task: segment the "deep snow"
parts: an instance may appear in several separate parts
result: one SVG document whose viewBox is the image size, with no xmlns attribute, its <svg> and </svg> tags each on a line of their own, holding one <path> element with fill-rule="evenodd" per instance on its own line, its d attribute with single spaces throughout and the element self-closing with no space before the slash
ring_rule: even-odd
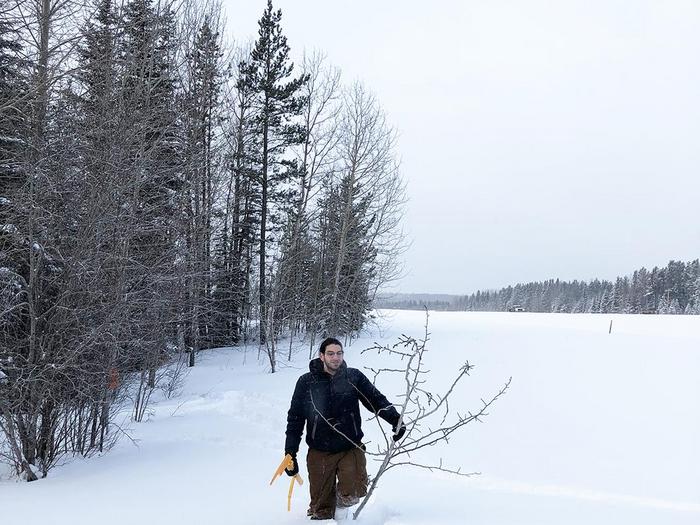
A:
<svg viewBox="0 0 700 525">
<path fill-rule="evenodd" d="M 480 477 L 463 478 L 420 470 L 397 469 L 388 473 L 358 522 L 366 525 L 471 524 L 700 524 L 700 317 L 494 313 L 431 313 L 428 368 L 433 389 L 440 392 L 465 359 L 477 366 L 452 399 L 452 408 L 461 412 L 475 408 L 513 376 L 511 388 L 482 424 L 469 425 L 445 447 L 433 447 L 414 459 L 424 462 L 443 458 L 447 465 L 481 473 Z M 307 369 L 307 348 L 303 348 L 274 375 L 267 373 L 264 360 L 258 361 L 255 350 L 223 349 L 201 352 L 197 366 L 190 371 L 178 398 L 154 400 L 147 423 L 130 424 L 128 435 L 111 451 L 99 457 L 68 461 L 38 483 L 0 481 L 0 521 L 4 524 L 296 524 L 304 522 L 309 486 L 296 487 L 290 514 L 286 512 L 287 476 L 268 487 L 269 480 L 283 453 L 286 411 L 296 378 Z M 359 354 L 374 342 L 393 343 L 399 333 L 422 335 L 424 313 L 386 310 L 377 327 L 345 349 L 348 365 L 360 368 L 381 362 L 377 354 Z M 379 376 L 378 386 L 392 400 L 401 390 L 400 379 Z M 371 447 L 379 438 L 373 423 L 364 426 Z M 612 334 L 608 334 L 609 320 L 614 319 Z"/>
</svg>

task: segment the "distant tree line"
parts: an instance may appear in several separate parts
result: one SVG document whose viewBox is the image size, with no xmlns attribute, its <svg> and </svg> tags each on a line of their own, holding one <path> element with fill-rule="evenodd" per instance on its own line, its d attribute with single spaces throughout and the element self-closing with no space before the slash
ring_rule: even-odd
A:
<svg viewBox="0 0 700 525">
<path fill-rule="evenodd" d="M 700 264 L 697 259 L 689 262 L 671 261 L 663 268 L 654 267 L 651 271 L 642 267 L 630 276 L 618 277 L 614 282 L 596 279 L 588 282 L 575 280 L 570 282 L 553 279 L 542 282 L 533 282 L 506 287 L 496 291 L 481 291 L 465 296 L 455 296 L 450 299 L 422 300 L 409 296 L 379 297 L 376 303 L 376 307 L 415 309 L 429 308 L 437 310 L 468 311 L 508 311 L 518 305 L 531 312 L 669 314 L 700 314 Z"/>
<path fill-rule="evenodd" d="M 457 311 L 455 302 L 459 296 L 455 295 L 443 294 L 392 293 L 379 293 L 375 299 L 374 304 L 375 308 L 380 309 L 424 310 L 426 307 L 431 310 L 438 311 Z"/>
<path fill-rule="evenodd" d="M 313 343 L 325 334 L 352 337 L 366 324 L 377 288 L 397 275 L 396 257 L 403 247 L 399 226 L 405 196 L 395 152 L 396 135 L 376 98 L 361 84 L 343 85 L 339 71 L 328 64 L 321 53 L 306 54 L 295 67 L 281 25 L 281 12 L 267 2 L 254 42 L 233 48 L 224 38 L 220 5 L 214 1 L 180 0 L 0 0 L 0 437 L 0 453 L 29 481 L 45 473 L 65 454 L 88 454 L 106 447 L 114 436 L 110 422 L 122 400 L 133 403 L 133 419 L 141 421 L 154 388 L 173 390 L 178 368 L 162 368 L 167 362 L 194 365 L 196 352 L 206 347 L 255 343 L 274 373 L 281 354 L 280 340 L 290 343 L 283 356 L 290 359 L 293 340 Z"/>
<path fill-rule="evenodd" d="M 690 262 L 671 261 L 664 269 L 655 267 L 650 271 L 642 267 L 630 276 L 618 277 L 614 282 L 596 279 L 589 282 L 551 280 L 510 286 L 497 291 L 480 292 L 457 299 L 456 304 L 457 309 L 471 311 L 507 311 L 510 306 L 521 305 L 528 311 L 537 312 L 598 313 L 696 314 L 700 314 L 700 265 L 697 259 Z"/>
</svg>

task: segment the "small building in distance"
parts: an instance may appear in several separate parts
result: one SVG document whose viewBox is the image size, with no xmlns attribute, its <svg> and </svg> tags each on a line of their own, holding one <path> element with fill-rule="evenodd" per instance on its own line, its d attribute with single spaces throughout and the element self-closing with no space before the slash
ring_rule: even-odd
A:
<svg viewBox="0 0 700 525">
<path fill-rule="evenodd" d="M 511 312 L 525 312 L 525 308 L 520 305 L 513 305 L 508 307 L 508 311 Z"/>
</svg>

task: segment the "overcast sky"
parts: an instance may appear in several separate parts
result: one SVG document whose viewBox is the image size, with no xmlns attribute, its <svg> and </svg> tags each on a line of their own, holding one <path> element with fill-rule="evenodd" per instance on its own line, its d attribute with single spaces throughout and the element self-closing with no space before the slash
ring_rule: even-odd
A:
<svg viewBox="0 0 700 525">
<path fill-rule="evenodd" d="M 275 0 L 283 12 L 282 26 L 296 57 L 306 48 L 326 51 L 330 63 L 342 69 L 345 81 L 360 79 L 375 92 L 399 134 L 399 154 L 409 199 L 404 227 L 413 244 L 405 256 L 406 277 L 393 288 L 405 292 L 464 293 L 534 280 L 612 278 L 642 267 L 665 266 L 670 259 L 688 260 L 700 257 L 700 2 L 667 0 L 501 1 Z M 230 35 L 240 42 L 254 38 L 266 0 L 225 0 Z"/>
</svg>

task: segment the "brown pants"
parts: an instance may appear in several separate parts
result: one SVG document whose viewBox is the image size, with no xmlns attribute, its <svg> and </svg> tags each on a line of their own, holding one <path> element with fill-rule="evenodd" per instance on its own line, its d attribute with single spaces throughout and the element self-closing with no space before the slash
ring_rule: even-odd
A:
<svg viewBox="0 0 700 525">
<path fill-rule="evenodd" d="M 309 449 L 307 457 L 307 465 L 311 500 L 308 515 L 317 519 L 333 519 L 336 507 L 347 507 L 356 504 L 360 498 L 366 495 L 368 480 L 366 470 L 366 460 L 364 451 L 356 447 L 348 451 L 337 453 L 325 452 Z"/>
</svg>

